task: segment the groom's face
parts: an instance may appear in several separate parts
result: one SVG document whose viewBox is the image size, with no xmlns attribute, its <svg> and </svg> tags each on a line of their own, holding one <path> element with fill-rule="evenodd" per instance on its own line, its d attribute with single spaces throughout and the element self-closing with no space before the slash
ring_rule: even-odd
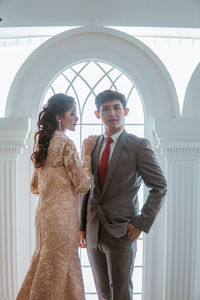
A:
<svg viewBox="0 0 200 300">
<path fill-rule="evenodd" d="M 107 102 L 101 105 L 99 113 L 98 113 L 100 118 L 101 118 L 103 125 L 104 123 L 105 130 L 109 130 L 113 132 L 114 133 L 120 131 L 122 128 L 123 130 L 124 122 L 124 116 L 127 115 L 128 111 L 128 107 L 124 109 L 122 104 L 120 100 L 116 99 Z M 98 117 L 97 112 L 96 115 Z"/>
</svg>

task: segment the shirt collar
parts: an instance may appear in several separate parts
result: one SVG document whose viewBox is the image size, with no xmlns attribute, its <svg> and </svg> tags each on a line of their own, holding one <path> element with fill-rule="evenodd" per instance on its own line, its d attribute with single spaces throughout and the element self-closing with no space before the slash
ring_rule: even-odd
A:
<svg viewBox="0 0 200 300">
<path fill-rule="evenodd" d="M 112 140 L 113 138 L 113 143 L 116 144 L 119 137 L 123 131 L 125 129 L 122 129 L 122 130 L 118 132 L 111 136 Z M 107 136 L 104 132 L 104 140 Z"/>
</svg>

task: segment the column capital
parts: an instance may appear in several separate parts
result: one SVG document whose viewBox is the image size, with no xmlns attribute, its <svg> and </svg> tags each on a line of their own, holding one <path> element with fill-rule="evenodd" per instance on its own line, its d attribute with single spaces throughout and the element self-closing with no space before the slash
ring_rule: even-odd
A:
<svg viewBox="0 0 200 300">
<path fill-rule="evenodd" d="M 28 118 L 0 118 L 0 155 L 7 155 L 5 156 L 11 155 L 11 156 L 20 154 L 22 153 L 22 149 L 26 146 L 26 140 L 30 131 L 30 119 Z"/>
<path fill-rule="evenodd" d="M 158 141 L 158 146 L 161 150 L 163 154 L 179 158 L 184 157 L 196 157 L 200 155 L 200 118 L 169 118 L 165 119 L 154 119 L 154 132 Z"/>
</svg>

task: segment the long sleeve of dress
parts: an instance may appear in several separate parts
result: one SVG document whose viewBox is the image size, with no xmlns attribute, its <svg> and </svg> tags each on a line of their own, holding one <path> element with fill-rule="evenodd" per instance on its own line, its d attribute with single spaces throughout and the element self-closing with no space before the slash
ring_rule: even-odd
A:
<svg viewBox="0 0 200 300">
<path fill-rule="evenodd" d="M 91 156 L 89 155 L 84 156 L 82 161 L 81 163 L 76 149 L 74 143 L 70 140 L 68 139 L 64 147 L 63 154 L 64 160 L 64 164 L 67 170 L 69 176 L 77 192 L 84 194 L 89 190 L 92 179 L 91 168 Z"/>
<path fill-rule="evenodd" d="M 37 195 L 39 194 L 38 185 L 38 173 L 37 169 L 35 169 L 32 177 L 31 184 L 30 188 L 32 193 Z"/>
</svg>

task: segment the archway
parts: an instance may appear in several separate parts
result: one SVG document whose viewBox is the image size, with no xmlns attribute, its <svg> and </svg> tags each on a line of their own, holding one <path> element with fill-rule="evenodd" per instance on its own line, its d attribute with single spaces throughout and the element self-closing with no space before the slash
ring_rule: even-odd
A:
<svg viewBox="0 0 200 300">
<path fill-rule="evenodd" d="M 122 69 L 133 79 L 141 94 L 148 117 L 154 117 L 158 118 L 165 117 L 176 117 L 180 115 L 178 102 L 176 92 L 171 78 L 163 64 L 153 52 L 141 42 L 134 38 L 128 35 L 115 30 L 101 27 L 89 27 L 85 28 L 79 28 L 64 32 L 54 37 L 47 41 L 37 49 L 33 53 L 25 62 L 20 69 L 15 78 L 11 87 L 8 97 L 5 116 L 8 117 L 31 117 L 37 114 L 39 105 L 48 84 L 63 68 L 77 62 L 87 59 L 93 58 L 110 62 Z"/>
<path fill-rule="evenodd" d="M 179 107 L 175 89 L 172 81 L 165 67 L 154 53 L 142 43 L 136 39 L 126 34 L 111 29 L 96 27 L 90 27 L 86 28 L 80 28 L 65 32 L 54 37 L 46 42 L 35 51 L 26 61 L 21 68 L 16 76 L 9 93 L 6 109 L 6 117 L 13 117 L 22 118 L 32 117 L 32 128 L 36 121 L 38 110 L 46 92 L 49 82 L 53 80 L 61 70 L 76 63 L 91 59 L 96 59 L 111 63 L 124 71 L 130 77 L 140 94 L 145 112 L 146 118 L 146 135 L 151 138 L 152 136 L 153 118 L 171 118 L 179 116 Z"/>
</svg>

